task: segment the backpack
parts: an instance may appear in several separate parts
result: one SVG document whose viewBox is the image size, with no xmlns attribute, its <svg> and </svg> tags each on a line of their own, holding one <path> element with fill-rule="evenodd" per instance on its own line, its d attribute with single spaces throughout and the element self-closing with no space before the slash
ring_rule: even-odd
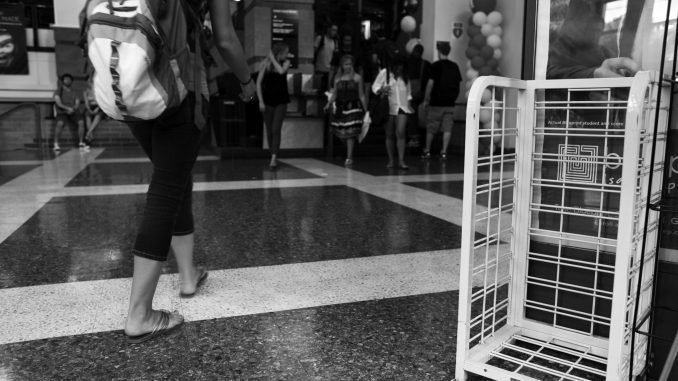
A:
<svg viewBox="0 0 678 381">
<path fill-rule="evenodd" d="M 104 113 L 113 119 L 127 121 L 156 119 L 166 110 L 180 105 L 192 86 L 196 87 L 201 69 L 189 47 L 189 31 L 193 30 L 196 37 L 195 49 L 206 44 L 201 20 L 187 0 L 87 0 L 81 14 L 81 43 L 93 70 L 93 91 L 95 99 Z M 207 49 L 202 49 L 204 55 Z"/>
</svg>

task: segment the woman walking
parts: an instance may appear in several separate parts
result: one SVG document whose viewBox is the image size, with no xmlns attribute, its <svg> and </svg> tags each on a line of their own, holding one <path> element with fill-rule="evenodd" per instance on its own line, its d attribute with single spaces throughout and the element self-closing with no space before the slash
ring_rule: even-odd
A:
<svg viewBox="0 0 678 381">
<path fill-rule="evenodd" d="M 285 116 L 287 105 L 290 101 L 287 85 L 287 74 L 290 64 L 288 57 L 289 51 L 289 47 L 283 43 L 274 43 L 272 50 L 263 62 L 257 78 L 257 92 L 260 110 L 264 115 L 264 122 L 267 134 L 267 140 L 271 157 L 269 165 L 271 169 L 277 169 L 277 159 L 280 147 L 282 124 Z"/>
<path fill-rule="evenodd" d="M 388 94 L 389 102 L 389 120 L 385 123 L 386 139 L 386 146 L 388 157 L 387 168 L 394 168 L 395 160 L 394 152 L 397 146 L 398 164 L 398 168 L 405 170 L 409 169 L 404 160 L 406 144 L 406 128 L 408 116 L 414 112 L 410 104 L 412 97 L 404 59 L 395 59 L 391 66 L 391 70 L 387 69 L 382 69 L 372 85 L 372 91 L 376 94 Z"/>
<path fill-rule="evenodd" d="M 340 60 L 339 70 L 336 77 L 330 98 L 326 107 L 332 107 L 330 119 L 330 124 L 334 134 L 346 144 L 347 150 L 345 166 L 351 166 L 353 163 L 353 154 L 356 141 L 361 132 L 366 108 L 362 77 L 355 71 L 354 66 L 355 60 L 352 55 L 344 55 Z"/>
</svg>

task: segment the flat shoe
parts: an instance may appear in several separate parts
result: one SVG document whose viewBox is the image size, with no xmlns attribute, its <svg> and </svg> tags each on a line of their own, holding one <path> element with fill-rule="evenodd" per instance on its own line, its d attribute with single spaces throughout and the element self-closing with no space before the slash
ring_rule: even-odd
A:
<svg viewBox="0 0 678 381">
<path fill-rule="evenodd" d="M 167 334 L 173 331 L 183 324 L 183 316 L 181 322 L 171 327 L 169 325 L 171 318 L 172 313 L 166 310 L 159 310 L 161 316 L 151 332 L 139 335 L 130 336 L 125 334 L 126 338 L 128 344 L 139 344 L 160 336 Z"/>
<path fill-rule="evenodd" d="M 400 164 L 402 165 L 399 165 L 399 169 L 406 170 L 410 169 L 408 168 L 410 167 L 404 164 Z"/>
<path fill-rule="evenodd" d="M 192 298 L 196 294 L 198 290 L 204 283 L 208 276 L 208 272 L 205 268 L 201 267 L 199 268 L 201 272 L 201 273 L 196 284 L 195 291 L 192 293 L 186 293 L 180 292 L 179 296 L 182 298 Z"/>
</svg>

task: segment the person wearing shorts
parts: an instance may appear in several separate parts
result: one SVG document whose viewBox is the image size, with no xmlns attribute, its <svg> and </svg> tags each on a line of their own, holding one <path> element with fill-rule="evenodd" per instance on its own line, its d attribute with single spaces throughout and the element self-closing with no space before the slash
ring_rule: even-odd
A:
<svg viewBox="0 0 678 381">
<path fill-rule="evenodd" d="M 462 78 L 457 64 L 452 61 L 448 58 L 451 49 L 450 44 L 442 42 L 437 44 L 439 60 L 431 65 L 431 74 L 427 84 L 424 100 L 427 109 L 426 130 L 426 144 L 422 154 L 422 158 L 427 159 L 431 158 L 431 146 L 434 136 L 441 131 L 443 132 L 443 139 L 442 148 L 440 154 L 440 159 L 446 159 L 447 155 L 447 150 L 451 139 L 452 129 L 454 122 L 454 108 L 459 91 L 459 86 Z"/>
</svg>

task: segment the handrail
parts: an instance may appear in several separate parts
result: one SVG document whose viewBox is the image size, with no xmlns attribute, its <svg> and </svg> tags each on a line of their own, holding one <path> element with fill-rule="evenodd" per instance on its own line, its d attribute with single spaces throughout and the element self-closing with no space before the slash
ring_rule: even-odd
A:
<svg viewBox="0 0 678 381">
<path fill-rule="evenodd" d="M 668 381 L 668 377 L 669 377 L 673 368 L 676 357 L 678 354 L 678 332 L 677 332 L 670 350 L 658 381 Z"/>
<path fill-rule="evenodd" d="M 37 136 L 36 137 L 39 142 L 41 142 L 43 137 L 42 134 L 42 126 L 41 113 L 40 108 L 38 102 L 22 102 L 0 113 L 0 120 L 7 115 L 21 108 L 28 106 L 32 106 L 34 113 L 34 117 L 36 132 Z M 43 103 L 48 103 L 47 101 Z"/>
</svg>

